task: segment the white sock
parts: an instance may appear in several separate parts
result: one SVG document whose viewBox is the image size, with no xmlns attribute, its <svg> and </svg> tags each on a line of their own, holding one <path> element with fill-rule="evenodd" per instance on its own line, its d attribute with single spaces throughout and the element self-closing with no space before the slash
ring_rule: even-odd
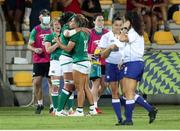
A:
<svg viewBox="0 0 180 131">
<path fill-rule="evenodd" d="M 98 106 L 97 107 L 97 102 L 94 102 L 94 107 L 97 108 Z"/>
<path fill-rule="evenodd" d="M 43 100 L 38 100 L 38 105 L 43 105 Z"/>
<path fill-rule="evenodd" d="M 96 108 L 94 107 L 96 106 L 92 105 L 88 108 L 92 111 Z"/>
<path fill-rule="evenodd" d="M 50 108 L 53 108 L 53 104 L 50 104 Z"/>
<path fill-rule="evenodd" d="M 78 108 L 75 110 L 81 113 L 83 112 L 83 108 Z"/>
</svg>

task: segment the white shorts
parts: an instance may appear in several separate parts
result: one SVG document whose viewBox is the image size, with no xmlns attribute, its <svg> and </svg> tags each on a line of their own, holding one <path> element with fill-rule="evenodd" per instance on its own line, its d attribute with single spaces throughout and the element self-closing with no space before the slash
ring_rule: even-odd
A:
<svg viewBox="0 0 180 131">
<path fill-rule="evenodd" d="M 57 60 L 51 60 L 50 62 L 49 75 L 50 76 L 62 76 L 63 74 L 62 75 L 62 70 L 60 64 L 61 63 Z"/>
<path fill-rule="evenodd" d="M 79 71 L 80 72 L 84 74 L 88 74 L 89 75 L 91 71 L 91 65 L 90 61 L 85 61 L 81 62 L 73 63 L 73 70 Z"/>
<path fill-rule="evenodd" d="M 59 59 L 62 70 L 63 73 L 72 72 L 72 64 L 73 66 L 72 60 L 74 60 L 70 57 L 63 55 L 61 55 Z"/>
</svg>

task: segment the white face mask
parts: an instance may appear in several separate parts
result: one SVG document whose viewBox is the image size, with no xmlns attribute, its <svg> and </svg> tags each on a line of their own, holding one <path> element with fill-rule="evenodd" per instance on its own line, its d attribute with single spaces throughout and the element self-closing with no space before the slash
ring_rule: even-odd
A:
<svg viewBox="0 0 180 131">
<path fill-rule="evenodd" d="M 103 26 L 95 26 L 95 30 L 100 33 L 102 32 Z"/>
<path fill-rule="evenodd" d="M 43 24 L 47 24 L 46 25 L 50 23 L 50 16 L 46 16 L 42 17 L 42 20 Z"/>
</svg>

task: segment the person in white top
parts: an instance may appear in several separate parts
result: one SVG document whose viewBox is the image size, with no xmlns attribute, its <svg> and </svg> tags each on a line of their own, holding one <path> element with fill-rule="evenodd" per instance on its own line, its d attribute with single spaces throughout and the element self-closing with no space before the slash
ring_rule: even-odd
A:
<svg viewBox="0 0 180 131">
<path fill-rule="evenodd" d="M 100 44 L 97 46 L 101 48 L 101 55 L 103 58 L 107 58 L 104 60 L 106 61 L 105 70 L 105 80 L 108 84 L 112 91 L 112 105 L 118 119 L 118 123 L 115 125 L 118 125 L 122 122 L 121 109 L 119 96 L 118 81 L 122 79 L 119 68 L 118 69 L 118 64 L 122 64 L 123 53 L 124 43 L 119 41 L 116 37 L 116 36 L 120 34 L 120 30 L 123 23 L 122 19 L 118 16 L 115 15 L 112 22 L 112 31 L 110 31 L 102 36 L 100 40 Z"/>
<path fill-rule="evenodd" d="M 119 40 L 122 41 L 126 42 L 124 50 L 124 62 L 122 66 L 121 67 L 121 71 L 123 75 L 122 81 L 123 91 L 124 94 L 126 98 L 125 112 L 126 120 L 122 122 L 122 125 L 133 125 L 132 117 L 132 113 L 134 108 L 135 103 L 138 103 L 149 111 L 149 123 L 151 123 L 155 120 L 157 112 L 157 109 L 148 104 L 142 97 L 135 93 L 138 81 L 140 81 L 142 77 L 144 69 L 144 62 L 143 58 L 144 52 L 144 42 L 142 24 L 139 15 L 135 12 L 127 12 L 125 15 L 125 21 L 122 30 L 127 30 L 127 32 L 128 33 L 119 35 Z"/>
</svg>

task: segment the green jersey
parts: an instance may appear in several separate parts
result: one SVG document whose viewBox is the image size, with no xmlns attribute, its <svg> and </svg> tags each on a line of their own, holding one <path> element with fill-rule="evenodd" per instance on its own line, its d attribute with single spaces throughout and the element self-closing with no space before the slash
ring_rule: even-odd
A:
<svg viewBox="0 0 180 131">
<path fill-rule="evenodd" d="M 68 25 L 64 25 L 61 30 L 62 30 L 62 32 L 60 36 L 61 40 L 62 40 L 62 44 L 67 45 L 68 45 L 68 43 L 70 39 L 70 38 L 64 36 L 63 33 L 65 30 L 69 30 L 70 29 Z M 68 52 L 64 50 L 62 51 L 62 55 L 63 55 L 67 56 L 72 57 L 70 52 Z"/>
<path fill-rule="evenodd" d="M 60 48 L 56 48 L 55 51 L 52 52 L 50 58 L 52 60 L 59 60 L 60 54 L 61 56 L 62 50 Z M 44 41 L 46 42 L 50 42 L 51 44 L 52 45 L 53 45 L 57 42 L 54 41 L 54 37 L 56 37 L 56 33 L 54 32 L 46 36 Z"/>
<path fill-rule="evenodd" d="M 89 61 L 87 50 L 88 46 L 88 42 L 89 36 L 84 32 L 80 32 L 76 33 L 76 34 L 72 36 L 70 41 L 75 42 L 75 45 L 72 51 L 73 64 L 74 63 L 84 61 Z"/>
</svg>

